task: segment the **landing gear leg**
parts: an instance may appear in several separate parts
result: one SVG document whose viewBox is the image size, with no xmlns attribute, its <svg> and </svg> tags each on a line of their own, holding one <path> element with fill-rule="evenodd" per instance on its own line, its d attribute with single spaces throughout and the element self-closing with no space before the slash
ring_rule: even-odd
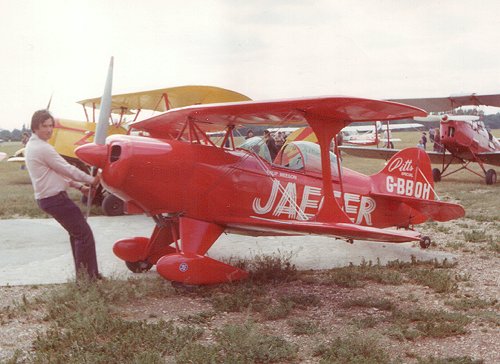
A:
<svg viewBox="0 0 500 364">
<path fill-rule="evenodd" d="M 438 168 L 434 168 L 432 171 L 432 174 L 434 182 L 440 182 L 441 180 L 441 172 Z"/>
<path fill-rule="evenodd" d="M 485 177 L 486 183 L 487 185 L 491 185 L 495 184 L 497 180 L 497 176 L 495 170 L 491 169 L 489 169 L 486 173 Z"/>
<path fill-rule="evenodd" d="M 147 272 L 162 256 L 178 252 L 176 248 L 170 245 L 177 242 L 179 226 L 178 217 L 166 217 L 159 215 L 153 217 L 156 223 L 155 228 L 150 238 L 142 237 L 137 237 L 122 239 L 116 242 L 113 247 L 115 255 L 124 260 L 128 269 L 135 273 L 140 273 Z"/>
</svg>

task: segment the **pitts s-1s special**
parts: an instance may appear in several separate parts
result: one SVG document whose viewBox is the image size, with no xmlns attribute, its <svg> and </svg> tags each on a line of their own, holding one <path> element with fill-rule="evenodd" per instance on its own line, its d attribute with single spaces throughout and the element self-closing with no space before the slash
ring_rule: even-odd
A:
<svg viewBox="0 0 500 364">
<path fill-rule="evenodd" d="M 436 200 L 430 162 L 425 152 L 415 148 L 406 149 L 395 155 L 380 173 L 369 176 L 341 167 L 335 153 L 331 153 L 331 142 L 340 130 L 352 122 L 380 120 L 384 121 L 427 115 L 423 110 L 393 102 L 347 97 L 317 97 L 300 99 L 273 101 L 253 101 L 194 106 L 170 110 L 158 116 L 132 124 L 131 129 L 143 135 L 115 135 L 108 137 L 104 145 L 88 144 L 76 149 L 77 156 L 86 163 L 102 170 L 102 181 L 106 189 L 121 198 L 130 210 L 141 211 L 152 217 L 156 223 L 152 236 L 127 238 L 115 242 L 114 252 L 133 271 L 145 271 L 155 265 L 160 275 L 171 281 L 197 285 L 218 283 L 244 279 L 248 272 L 205 255 L 223 231 L 256 236 L 318 234 L 349 241 L 358 239 L 396 243 L 418 241 L 425 247 L 431 240 L 410 228 L 427 220 L 446 221 L 464 216 L 464 209 L 459 205 Z M 318 139 L 318 144 L 307 142 L 293 142 L 285 144 L 273 160 L 266 145 L 260 137 L 250 138 L 237 148 L 232 132 L 240 125 L 259 126 L 265 125 L 282 126 L 310 125 Z M 221 143 L 215 143 L 206 133 L 225 130 Z M 395 230 L 386 227 L 408 228 Z"/>
</svg>

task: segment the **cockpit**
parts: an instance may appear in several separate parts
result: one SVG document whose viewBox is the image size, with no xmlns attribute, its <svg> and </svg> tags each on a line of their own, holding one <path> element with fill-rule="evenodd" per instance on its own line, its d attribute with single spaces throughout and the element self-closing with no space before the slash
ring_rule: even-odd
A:
<svg viewBox="0 0 500 364">
<path fill-rule="evenodd" d="M 259 156 L 263 159 L 270 163 L 272 163 L 270 154 L 269 149 L 266 144 L 263 138 L 258 136 L 255 136 L 248 139 L 242 144 L 238 147 L 247 150 Z"/>
<path fill-rule="evenodd" d="M 295 141 L 285 144 L 278 153 L 274 161 L 272 162 L 269 150 L 264 140 L 260 137 L 253 137 L 246 140 L 239 148 L 248 150 L 256 154 L 274 166 L 289 169 L 295 171 L 321 173 L 321 159 L 320 146 L 315 143 L 307 141 Z M 330 152 L 331 168 L 333 176 L 338 176 L 337 159 L 334 153 Z"/>
</svg>

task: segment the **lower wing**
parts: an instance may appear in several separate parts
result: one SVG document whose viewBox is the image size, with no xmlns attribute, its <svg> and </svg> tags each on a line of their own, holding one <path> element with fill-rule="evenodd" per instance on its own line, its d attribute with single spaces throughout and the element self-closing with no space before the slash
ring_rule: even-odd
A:
<svg viewBox="0 0 500 364">
<path fill-rule="evenodd" d="M 256 216 L 253 216 L 248 219 L 243 220 L 237 219 L 224 219 L 224 224 L 228 230 L 236 231 L 243 234 L 256 235 L 260 232 L 267 236 L 271 232 L 277 235 L 289 234 L 290 235 L 306 234 L 325 235 L 337 238 L 346 239 L 356 239 L 396 243 L 400 243 L 420 240 L 421 236 L 419 232 L 411 231 L 384 229 L 369 227 L 348 223 L 330 223 L 310 221 L 300 221 L 269 219 Z"/>
<path fill-rule="evenodd" d="M 484 163 L 492 165 L 500 166 L 500 151 L 496 151 L 498 152 L 487 152 L 478 154 L 479 159 Z"/>
</svg>

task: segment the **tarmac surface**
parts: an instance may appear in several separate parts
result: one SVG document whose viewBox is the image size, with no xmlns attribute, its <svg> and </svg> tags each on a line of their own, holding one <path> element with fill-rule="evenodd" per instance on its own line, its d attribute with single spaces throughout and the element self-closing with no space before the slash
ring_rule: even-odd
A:
<svg viewBox="0 0 500 364">
<path fill-rule="evenodd" d="M 291 237 L 251 237 L 224 233 L 206 254 L 215 259 L 234 257 L 247 258 L 257 255 L 269 255 L 292 256 L 291 261 L 300 269 L 325 269 L 360 263 L 364 260 L 376 262 L 378 258 L 382 264 L 392 260 L 410 261 L 412 256 L 422 260 L 435 259 L 455 259 L 452 254 L 443 252 L 421 249 L 413 243 L 396 244 L 356 241 L 352 244 L 326 237 L 312 235 Z M 10 219 L 0 221 L 0 286 L 64 283 L 74 279 L 75 274 L 68 234 L 54 219 Z M 114 242 L 122 238 L 137 236 L 149 237 L 154 227 L 153 219 L 140 215 L 114 217 L 90 217 L 89 221 L 95 236 L 99 269 L 104 276 L 125 277 L 132 275 L 121 260 L 114 256 L 112 249 Z"/>
</svg>

